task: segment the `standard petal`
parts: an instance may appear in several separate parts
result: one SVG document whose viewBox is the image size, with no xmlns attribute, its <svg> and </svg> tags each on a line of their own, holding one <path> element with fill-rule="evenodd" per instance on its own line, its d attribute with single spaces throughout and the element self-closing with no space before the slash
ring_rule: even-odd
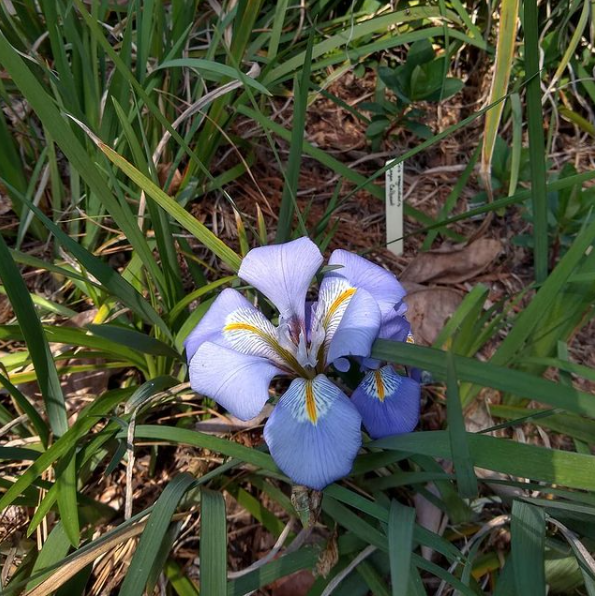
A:
<svg viewBox="0 0 595 596">
<path fill-rule="evenodd" d="M 330 342 L 328 346 L 327 363 L 331 363 L 340 357 L 349 356 L 359 356 L 366 357 L 370 355 L 372 345 L 378 336 L 381 320 L 381 314 L 376 300 L 363 288 L 358 288 L 349 303 L 334 333 L 330 338 Z"/>
<path fill-rule="evenodd" d="M 242 309 L 251 309 L 256 310 L 245 297 L 235 290 L 229 288 L 223 290 L 207 311 L 198 324 L 189 334 L 184 343 L 186 349 L 187 361 L 190 362 L 199 347 L 206 341 L 222 343 L 222 330 L 225 325 L 226 319 L 232 312 Z"/>
<path fill-rule="evenodd" d="M 361 419 L 355 407 L 337 386 L 330 382 L 326 376 L 318 375 L 314 380 L 295 379 L 274 409 L 264 428 L 264 436 L 272 456 L 280 469 L 296 483 L 318 490 L 349 474 L 361 444 Z"/>
<path fill-rule="evenodd" d="M 402 315 L 406 307 L 402 302 L 406 292 L 393 274 L 388 271 L 364 258 L 344 250 L 339 249 L 333 252 L 329 260 L 329 265 L 341 265 L 342 268 L 327 273 L 325 277 L 343 276 L 354 288 L 362 288 L 369 292 L 378 303 L 383 319 L 392 315 L 396 307 L 398 313 Z"/>
<path fill-rule="evenodd" d="M 269 397 L 269 385 L 274 377 L 284 372 L 265 358 L 240 353 L 228 348 L 207 341 L 199 347 L 190 363 L 189 369 L 190 383 L 193 390 L 213 399 L 233 415 L 242 420 L 249 420 L 258 415 Z"/>
<path fill-rule="evenodd" d="M 260 247 L 253 249 L 244 257 L 238 275 L 264 294 L 278 309 L 282 318 L 290 325 L 297 319 L 301 328 L 305 328 L 305 304 L 307 291 L 314 276 L 322 264 L 323 258 L 317 246 L 309 238 L 305 237 L 283 244 Z"/>
<path fill-rule="evenodd" d="M 411 325 L 404 316 L 395 313 L 394 315 L 384 320 L 383 319 L 379 333 L 379 338 L 395 341 L 407 341 L 407 339 L 411 333 Z"/>
<path fill-rule="evenodd" d="M 388 365 L 378 370 L 368 372 L 352 396 L 352 401 L 362 417 L 364 426 L 372 438 L 376 438 L 405 433 L 413 431 L 419 420 L 420 406 L 420 384 L 413 379 L 397 374 L 392 366 Z"/>
</svg>

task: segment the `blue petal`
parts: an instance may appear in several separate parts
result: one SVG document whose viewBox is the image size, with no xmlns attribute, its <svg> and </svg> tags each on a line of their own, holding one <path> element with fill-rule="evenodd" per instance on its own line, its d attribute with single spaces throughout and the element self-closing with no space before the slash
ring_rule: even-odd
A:
<svg viewBox="0 0 595 596">
<path fill-rule="evenodd" d="M 393 315 L 396 309 L 399 314 L 403 314 L 406 308 L 402 301 L 406 294 L 405 290 L 392 273 L 373 263 L 364 258 L 341 249 L 333 251 L 329 260 L 329 265 L 342 265 L 341 269 L 329 272 L 325 276 L 344 276 L 351 285 L 357 288 L 362 288 L 369 292 L 378 303 L 383 320 Z"/>
<path fill-rule="evenodd" d="M 189 363 L 197 350 L 203 343 L 208 341 L 234 350 L 241 353 L 266 358 L 282 368 L 290 370 L 292 353 L 281 346 L 277 330 L 267 318 L 257 309 L 248 302 L 243 296 L 233 289 L 226 289 L 214 302 L 195 329 L 191 332 L 185 342 Z"/>
<path fill-rule="evenodd" d="M 361 415 L 364 426 L 372 438 L 376 438 L 405 433 L 413 431 L 419 420 L 420 406 L 420 384 L 411 378 L 399 376 L 390 364 L 376 371 L 368 372 L 352 396 L 352 401 Z"/>
<path fill-rule="evenodd" d="M 278 309 L 283 320 L 292 326 L 297 321 L 301 329 L 305 329 L 305 304 L 307 291 L 314 276 L 322 264 L 323 258 L 317 246 L 309 238 L 304 237 L 293 241 L 278 245 L 266 246 L 253 249 L 244 257 L 238 275 L 265 295 Z"/>
<path fill-rule="evenodd" d="M 250 420 L 259 414 L 269 397 L 269 386 L 274 376 L 285 373 L 266 359 L 257 356 L 242 354 L 234 350 L 207 341 L 199 347 L 190 363 L 189 369 L 190 383 L 193 390 L 213 399 L 233 415 L 242 420 Z"/>
<path fill-rule="evenodd" d="M 222 332 L 225 325 L 226 318 L 233 312 L 239 309 L 254 309 L 250 302 L 234 289 L 227 288 L 223 291 L 212 304 L 199 323 L 190 333 L 184 342 L 187 356 L 187 361 L 190 362 L 200 345 L 207 341 L 223 343 Z"/>
<path fill-rule="evenodd" d="M 332 337 L 328 350 L 327 362 L 331 363 L 342 356 L 359 356 L 366 357 L 370 355 L 372 345 L 378 336 L 380 325 L 381 317 L 377 302 L 366 290 L 359 288 L 352 297 Z"/>
<path fill-rule="evenodd" d="M 404 316 L 396 314 L 395 310 L 395 314 L 382 323 L 379 331 L 378 338 L 382 339 L 386 339 L 394 341 L 410 341 L 411 335 L 411 326 Z M 376 371 L 382 364 L 383 361 L 371 358 L 365 358 L 361 360 L 361 368 L 363 371 L 371 369 Z"/>
<path fill-rule="evenodd" d="M 355 407 L 337 386 L 330 382 L 326 376 L 319 375 L 313 380 L 295 379 L 274 409 L 264 429 L 264 436 L 272 456 L 280 469 L 296 483 L 318 490 L 350 473 L 354 460 L 361 446 L 361 419 Z"/>
<path fill-rule="evenodd" d="M 406 341 L 411 332 L 411 325 L 404 316 L 396 314 L 396 311 L 394 315 L 384 320 L 382 323 L 379 334 L 379 338 L 395 341 Z"/>
</svg>

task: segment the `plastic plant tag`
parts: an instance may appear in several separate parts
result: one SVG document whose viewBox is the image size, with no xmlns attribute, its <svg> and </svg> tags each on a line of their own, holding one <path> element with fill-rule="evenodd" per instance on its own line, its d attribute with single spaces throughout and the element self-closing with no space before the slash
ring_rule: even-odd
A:
<svg viewBox="0 0 595 596">
<path fill-rule="evenodd" d="M 388 249 L 395 255 L 401 255 L 403 252 L 403 161 L 391 167 L 386 171 L 385 178 L 386 223 L 386 240 Z M 386 165 L 392 164 L 395 160 L 386 161 Z"/>
</svg>

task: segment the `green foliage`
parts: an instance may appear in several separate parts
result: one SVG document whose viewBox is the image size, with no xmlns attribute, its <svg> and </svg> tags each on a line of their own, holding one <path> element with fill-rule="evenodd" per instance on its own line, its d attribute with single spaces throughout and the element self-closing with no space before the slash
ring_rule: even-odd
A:
<svg viewBox="0 0 595 596">
<path fill-rule="evenodd" d="M 448 69 L 446 56 L 437 57 L 431 43 L 427 38 L 413 43 L 409 49 L 404 63 L 394 68 L 383 66 L 378 67 L 377 101 L 363 103 L 360 107 L 372 113 L 372 118 L 367 130 L 367 135 L 372 141 L 372 146 L 377 149 L 384 138 L 400 126 L 408 129 L 423 139 L 432 138 L 432 131 L 420 122 L 424 111 L 411 107 L 414 102 L 437 102 L 448 98 L 459 92 L 463 86 L 463 82 L 458 79 L 444 76 Z M 392 92 L 394 100 L 387 98 L 384 89 Z"/>
<path fill-rule="evenodd" d="M 409 4 L 394 12 L 371 0 L 346 3 L 312 0 L 304 12 L 285 1 L 242 0 L 217 6 L 195 0 L 145 1 L 24 0 L 0 4 L 0 189 L 13 208 L 0 237 L 0 299 L 9 301 L 14 317 L 0 325 L 0 492 L 0 515 L 30 515 L 18 542 L 2 542 L 4 594 L 75 596 L 90 591 L 94 566 L 137 540 L 115 589 L 122 595 L 149 593 L 158 585 L 179 596 L 249 593 L 304 569 L 320 569 L 309 594 L 427 594 L 440 581 L 449 593 L 595 593 L 595 571 L 590 555 L 595 539 L 595 401 L 577 380 L 594 381 L 595 371 L 569 357 L 569 342 L 592 316 L 595 277 L 592 171 L 550 158 L 558 127 L 568 122 L 581 135 L 594 135 L 591 105 L 595 101 L 588 1 L 542 5 L 526 0 L 506 97 L 481 108 L 473 106 L 457 121 L 434 135 L 424 122 L 427 103 L 439 105 L 463 89 L 463 81 L 447 75 L 465 60 L 489 73 L 495 49 L 492 8 L 478 3 Z M 327 488 L 304 517 L 316 523 L 314 534 L 300 527 L 290 484 L 261 445 L 259 431 L 212 434 L 206 425 L 217 423 L 215 404 L 188 391 L 183 341 L 224 286 L 241 287 L 236 274 L 248 247 L 309 233 L 325 249 L 334 238 L 338 211 L 346 199 L 362 191 L 383 202 L 381 179 L 386 169 L 355 168 L 305 135 L 314 102 L 322 96 L 364 123 L 373 151 L 399 130 L 408 130 L 422 140 L 399 151 L 399 161 L 426 156 L 440 141 L 468 131 L 498 104 L 503 113 L 490 165 L 494 201 L 469 212 L 454 211 L 461 198 L 474 193 L 475 150 L 435 218 L 405 204 L 425 251 L 439 235 L 460 242 L 467 238 L 451 225 L 487 213 L 506 218 L 520 211 L 532 230 L 514 241 L 535 250 L 537 284 L 488 304 L 488 286 L 476 285 L 430 347 L 377 341 L 373 356 L 422 370 L 431 383 L 423 402 L 439 429 L 365 443 L 348 479 Z M 282 181 L 280 219 L 275 229 L 258 208 L 239 210 L 236 182 L 250 178 L 265 146 Z M 246 556 L 234 520 L 246 518 L 278 542 L 275 552 L 236 574 L 228 565 Z M 301 204 L 302 175 L 321 168 L 337 180 L 317 222 Z M 353 68 L 362 77 L 378 72 L 374 101 L 352 105 L 333 93 L 332 82 Z M 477 430 L 465 425 L 474 408 L 495 391 L 502 397 Z M 201 216 L 218 208 L 237 214 L 237 243 L 226 219 L 214 227 Z M 422 507 L 431 507 L 448 521 L 444 534 L 421 523 Z M 71 384 L 75 374 L 105 379 L 81 398 Z M 142 458 L 143 478 L 152 489 L 137 497 L 134 458 Z M 558 435 L 553 449 L 532 444 L 534 436 L 545 431 Z M 32 272 L 57 291 L 42 296 L 28 283 Z M 107 505 L 102 482 L 122 489 Z M 512 541 L 498 546 L 496 533 L 504 525 Z M 277 110 L 291 100 L 291 124 Z M 527 443 L 517 441 L 514 429 L 522 429 Z M 125 500 L 135 515 L 123 516 Z M 549 121 L 544 139 L 542 111 Z M 188 472 L 175 468 L 184 458 Z M 529 146 L 522 144 L 529 123 Z"/>
</svg>

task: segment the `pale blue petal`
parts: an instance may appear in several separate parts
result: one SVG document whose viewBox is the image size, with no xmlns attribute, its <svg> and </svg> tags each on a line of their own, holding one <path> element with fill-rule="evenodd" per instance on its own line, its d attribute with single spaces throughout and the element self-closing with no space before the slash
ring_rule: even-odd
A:
<svg viewBox="0 0 595 596">
<path fill-rule="evenodd" d="M 366 357 L 370 355 L 372 345 L 377 338 L 380 326 L 381 317 L 377 302 L 365 289 L 358 288 L 352 297 L 333 335 L 328 348 L 327 362 L 331 363 L 340 357 L 349 356 L 359 356 Z"/>
<path fill-rule="evenodd" d="M 394 341 L 408 341 L 411 336 L 411 327 L 408 321 L 401 315 L 397 315 L 395 310 L 395 314 L 382 323 L 380 329 L 378 336 L 379 339 L 386 339 Z M 374 370 L 378 369 L 382 364 L 381 360 L 370 358 L 365 358 L 361 360 L 361 369 L 364 371 L 369 369 Z"/>
<path fill-rule="evenodd" d="M 411 332 L 411 325 L 404 316 L 395 314 L 394 315 L 384 320 L 382 323 L 379 334 L 379 338 L 395 341 L 406 341 Z"/>
<path fill-rule="evenodd" d="M 200 345 L 207 341 L 225 344 L 222 335 L 223 328 L 227 317 L 233 312 L 239 309 L 254 309 L 250 302 L 234 289 L 229 288 L 222 291 L 212 304 L 199 323 L 189 334 L 184 343 L 188 362 L 190 362 Z"/>
<path fill-rule="evenodd" d="M 197 350 L 189 365 L 190 384 L 193 390 L 214 400 L 236 417 L 242 420 L 250 420 L 259 414 L 269 397 L 269 386 L 273 377 L 284 373 L 271 362 L 258 356 L 242 354 L 231 349 L 206 341 Z"/>
<path fill-rule="evenodd" d="M 260 247 L 250 250 L 243 260 L 238 275 L 261 292 L 276 306 L 285 322 L 292 326 L 297 321 L 301 329 L 305 329 L 305 305 L 307 291 L 314 276 L 322 264 L 323 258 L 317 246 L 309 238 L 305 237 L 283 244 Z"/>
<path fill-rule="evenodd" d="M 295 379 L 274 409 L 264 429 L 264 436 L 273 458 L 281 470 L 296 483 L 318 490 L 350 473 L 355 458 L 361 446 L 361 419 L 355 407 L 339 388 L 322 375 L 318 375 L 313 381 Z"/>
<path fill-rule="evenodd" d="M 350 361 L 346 358 L 338 358 L 333 361 L 333 365 L 336 370 L 340 372 L 345 372 L 349 371 L 351 365 Z"/>
<path fill-rule="evenodd" d="M 361 415 L 364 426 L 372 438 L 376 438 L 412 432 L 418 423 L 420 411 L 420 384 L 411 378 L 398 375 L 390 364 L 376 371 L 368 372 L 352 396 L 352 401 Z"/>
<path fill-rule="evenodd" d="M 347 251 L 339 249 L 333 252 L 329 260 L 329 265 L 342 265 L 340 269 L 329 272 L 324 276 L 344 276 L 353 287 L 362 288 L 369 292 L 378 303 L 383 319 L 392 315 L 396 309 L 399 314 L 403 314 L 405 307 L 403 301 L 406 291 L 393 274 L 388 271 L 364 258 Z"/>
</svg>

